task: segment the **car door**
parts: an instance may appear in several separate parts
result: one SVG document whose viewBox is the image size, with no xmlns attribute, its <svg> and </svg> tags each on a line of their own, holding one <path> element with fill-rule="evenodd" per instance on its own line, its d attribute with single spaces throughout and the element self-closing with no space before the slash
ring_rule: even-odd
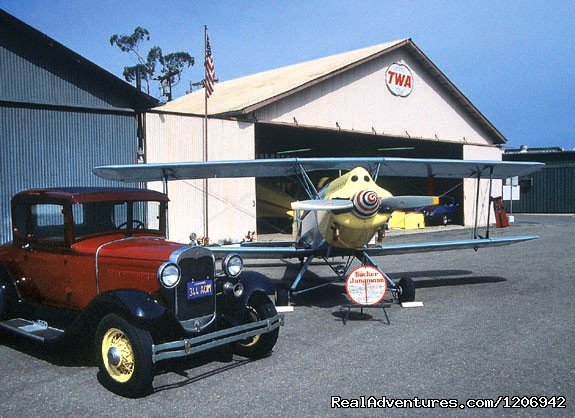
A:
<svg viewBox="0 0 575 418">
<path fill-rule="evenodd" d="M 66 208 L 63 204 L 45 203 L 37 203 L 30 206 L 28 213 L 31 218 L 28 224 L 26 238 L 20 247 L 17 263 L 20 277 L 17 281 L 18 290 L 23 297 L 30 301 L 58 307 L 69 307 L 69 300 L 72 290 L 70 281 L 69 266 L 70 257 L 73 257 L 66 236 L 65 219 Z"/>
</svg>

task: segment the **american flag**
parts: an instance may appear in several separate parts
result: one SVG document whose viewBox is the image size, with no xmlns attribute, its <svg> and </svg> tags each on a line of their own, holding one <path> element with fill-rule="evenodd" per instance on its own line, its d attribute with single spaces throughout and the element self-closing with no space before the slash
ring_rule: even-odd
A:
<svg viewBox="0 0 575 418">
<path fill-rule="evenodd" d="M 205 91 L 206 97 L 210 97 L 213 93 L 216 79 L 215 74 L 215 69 L 211 51 L 211 48 L 208 36 L 206 32 L 205 58 L 205 64 L 204 62 L 205 68 Z"/>
</svg>

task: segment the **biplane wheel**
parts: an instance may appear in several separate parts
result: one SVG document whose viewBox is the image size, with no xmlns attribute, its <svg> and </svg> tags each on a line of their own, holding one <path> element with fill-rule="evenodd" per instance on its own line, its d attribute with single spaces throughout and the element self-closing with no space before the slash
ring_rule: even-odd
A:
<svg viewBox="0 0 575 418">
<path fill-rule="evenodd" d="M 449 220 L 448 216 L 446 215 L 444 215 L 442 219 L 443 225 L 446 226 L 448 224 Z"/>
<path fill-rule="evenodd" d="M 288 306 L 289 304 L 289 291 L 287 288 L 282 286 L 278 286 L 276 289 L 275 296 L 275 305 L 278 306 Z"/>
<path fill-rule="evenodd" d="M 415 287 L 414 283 L 412 279 L 408 277 L 405 277 L 400 279 L 397 286 L 399 303 L 408 302 L 413 302 L 415 299 Z"/>
</svg>

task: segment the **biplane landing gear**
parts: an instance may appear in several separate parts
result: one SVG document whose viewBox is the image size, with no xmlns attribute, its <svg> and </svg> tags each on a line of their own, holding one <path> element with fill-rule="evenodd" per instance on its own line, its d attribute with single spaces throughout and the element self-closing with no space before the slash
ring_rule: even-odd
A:
<svg viewBox="0 0 575 418">
<path fill-rule="evenodd" d="M 413 302 L 415 299 L 415 287 L 414 283 L 412 279 L 408 277 L 405 277 L 400 279 L 396 287 L 396 292 L 399 303 L 408 302 Z"/>
<path fill-rule="evenodd" d="M 347 265 L 343 264 L 339 264 L 333 268 L 334 272 L 341 278 L 345 276 L 346 273 L 349 268 Z"/>
<path fill-rule="evenodd" d="M 289 296 L 290 298 L 289 289 L 285 286 L 284 286 L 278 285 L 280 286 L 276 286 L 275 299 L 275 305 L 278 306 L 288 306 L 289 304 Z"/>
</svg>

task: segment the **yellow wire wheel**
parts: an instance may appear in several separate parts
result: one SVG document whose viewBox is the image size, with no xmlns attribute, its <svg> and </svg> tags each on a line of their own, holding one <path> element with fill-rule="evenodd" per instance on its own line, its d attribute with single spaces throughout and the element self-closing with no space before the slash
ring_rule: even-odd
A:
<svg viewBox="0 0 575 418">
<path fill-rule="evenodd" d="M 271 331 L 238 341 L 233 344 L 233 350 L 236 354 L 253 359 L 261 358 L 267 356 L 272 350 L 278 338 L 279 332 L 279 328 Z M 264 295 L 257 295 L 249 301 L 244 311 L 243 323 L 252 323 L 267 319 L 277 314 L 276 310 L 274 305 L 268 297 Z"/>
<path fill-rule="evenodd" d="M 116 328 L 110 328 L 104 335 L 101 346 L 103 363 L 106 369 L 111 378 L 122 383 L 126 382 L 132 377 L 134 370 L 134 353 L 129 340 L 125 334 L 120 330 Z"/>
<path fill-rule="evenodd" d="M 251 306 L 246 306 L 246 310 L 245 314 L 248 320 L 246 321 L 247 323 L 256 322 L 260 320 L 260 318 L 256 310 Z M 260 334 L 255 336 L 244 340 L 239 341 L 237 345 L 247 348 L 256 346 L 260 338 Z"/>
<path fill-rule="evenodd" d="M 102 384 L 111 391 L 120 395 L 130 397 L 139 397 L 148 394 L 152 388 L 153 373 L 152 350 L 153 341 L 150 334 L 147 330 L 131 324 L 119 315 L 109 313 L 100 322 L 96 331 L 96 353 Z"/>
</svg>

